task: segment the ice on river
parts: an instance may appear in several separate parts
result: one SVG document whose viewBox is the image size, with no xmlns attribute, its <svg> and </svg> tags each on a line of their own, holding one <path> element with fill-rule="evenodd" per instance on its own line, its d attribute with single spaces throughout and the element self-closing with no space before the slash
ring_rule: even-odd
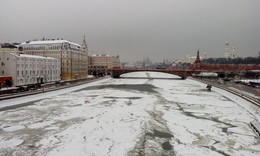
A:
<svg viewBox="0 0 260 156">
<path fill-rule="evenodd" d="M 100 81 L 83 85 L 73 89 L 67 89 L 56 92 L 34 96 L 23 97 L 20 101 L 25 102 L 29 105 L 0 112 L 0 155 L 48 155 L 52 156 L 75 155 L 91 155 L 100 156 L 109 155 L 113 156 L 130 155 L 200 155 L 260 155 L 260 140 L 258 135 L 253 131 L 249 125 L 250 121 L 257 119 L 259 120 L 258 108 L 243 100 L 229 93 L 213 87 L 211 93 L 206 90 L 206 85 L 192 80 L 177 80 L 175 76 L 163 73 L 145 72 L 123 74 L 122 79 L 114 79 L 110 78 Z M 19 104 L 19 98 L 14 100 L 0 101 L 0 107 L 5 106 Z"/>
</svg>

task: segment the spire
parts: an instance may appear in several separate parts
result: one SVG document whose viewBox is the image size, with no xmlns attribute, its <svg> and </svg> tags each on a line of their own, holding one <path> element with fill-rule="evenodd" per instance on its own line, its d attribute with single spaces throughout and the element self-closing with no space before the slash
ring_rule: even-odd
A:
<svg viewBox="0 0 260 156">
<path fill-rule="evenodd" d="M 88 48 L 85 37 L 85 33 L 84 36 L 84 37 L 82 45 L 85 49 L 85 52 L 88 53 Z"/>
<path fill-rule="evenodd" d="M 195 64 L 201 63 L 200 59 L 199 50 L 198 48 L 197 54 L 196 61 L 195 59 Z"/>
</svg>

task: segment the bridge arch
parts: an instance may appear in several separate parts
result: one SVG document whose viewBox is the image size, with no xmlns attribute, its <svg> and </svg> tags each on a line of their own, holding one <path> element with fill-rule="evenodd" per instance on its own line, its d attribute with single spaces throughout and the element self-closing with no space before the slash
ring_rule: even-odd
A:
<svg viewBox="0 0 260 156">
<path fill-rule="evenodd" d="M 166 78 L 167 79 L 182 79 L 177 75 L 165 72 L 155 71 L 157 72 L 153 71 L 146 72 L 144 71 L 137 71 L 137 72 L 128 72 L 120 75 L 120 78 L 139 78 L 148 79 L 150 78 L 155 79 L 159 78 L 158 79 L 162 78 L 160 79 L 164 79 L 164 77 Z M 155 73 L 167 74 L 168 75 L 164 75 L 164 76 L 165 77 L 158 76 L 152 74 Z M 131 74 L 131 75 L 127 75 L 130 73 Z M 173 76 L 168 76 L 171 75 Z M 134 73 L 132 74 L 131 73 Z"/>
<path fill-rule="evenodd" d="M 192 72 L 188 71 L 181 70 L 179 71 L 168 69 L 112 69 L 111 72 L 111 77 L 116 78 L 121 78 L 119 77 L 123 74 L 134 72 L 159 72 L 166 73 L 179 76 L 180 77 L 182 78 L 180 79 L 186 79 L 187 76 L 191 76 L 192 74 Z"/>
</svg>

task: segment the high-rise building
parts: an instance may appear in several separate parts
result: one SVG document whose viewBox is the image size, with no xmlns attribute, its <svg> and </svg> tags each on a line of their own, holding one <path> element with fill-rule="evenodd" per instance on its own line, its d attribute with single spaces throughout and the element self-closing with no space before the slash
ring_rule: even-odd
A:
<svg viewBox="0 0 260 156">
<path fill-rule="evenodd" d="M 61 80 L 78 79 L 87 78 L 88 74 L 88 49 L 86 41 L 84 36 L 83 42 L 82 45 L 65 40 L 48 40 L 32 41 L 28 41 L 19 45 L 18 49 L 21 51 L 25 52 L 26 54 L 31 55 L 46 56 L 55 58 L 60 59 L 61 63 Z"/>
</svg>

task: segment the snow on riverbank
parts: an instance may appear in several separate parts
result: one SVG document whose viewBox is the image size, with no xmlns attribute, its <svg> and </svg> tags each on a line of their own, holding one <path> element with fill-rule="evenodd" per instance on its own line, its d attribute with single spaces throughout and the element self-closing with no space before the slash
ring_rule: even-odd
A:
<svg viewBox="0 0 260 156">
<path fill-rule="evenodd" d="M 205 84 L 191 80 L 183 80 L 171 79 L 176 77 L 168 74 L 149 72 L 124 74 L 125 79 L 107 79 L 87 84 L 75 89 L 76 91 L 66 89 L 56 94 L 49 94 L 49 98 L 44 99 L 44 94 L 36 96 L 32 96 L 33 101 L 38 98 L 38 101 L 32 103 L 33 105 L 0 112 L 0 155 L 83 155 L 93 155 L 97 156 L 110 155 L 174 155 L 260 155 L 260 150 L 259 139 L 252 129 L 247 124 L 254 119 L 259 119 L 259 115 L 251 105 L 240 99 L 223 91 L 213 87 L 211 92 L 206 91 Z M 141 79 L 132 79 L 126 77 L 141 77 Z M 17 98 L 11 103 L 19 103 Z M 143 79 L 143 77 L 148 77 L 148 79 Z M 27 101 L 32 98 L 27 97 Z M 160 79 L 153 79 L 155 77 Z"/>
<path fill-rule="evenodd" d="M 252 104 L 248 101 L 242 98 L 231 93 L 221 89 L 214 87 L 213 86 L 212 90 L 222 95 L 235 102 L 240 106 L 244 108 L 249 112 L 259 121 L 260 121 L 260 108 L 257 106 Z M 205 84 L 197 81 L 191 80 L 188 80 L 193 82 L 191 83 L 197 84 L 203 87 L 204 87 L 207 85 Z"/>
<path fill-rule="evenodd" d="M 241 94 L 247 95 L 257 99 L 260 99 L 260 96 L 257 96 L 253 94 L 249 93 L 245 91 L 243 91 L 233 87 L 228 87 L 228 88 L 237 92 Z"/>
<path fill-rule="evenodd" d="M 4 100 L 0 101 L 0 109 L 6 107 L 14 106 L 17 105 L 30 102 L 39 100 L 43 99 L 50 98 L 57 95 L 63 94 L 74 91 L 79 90 L 83 88 L 85 88 L 89 86 L 96 85 L 100 83 L 104 82 L 108 80 L 108 78 L 105 78 L 105 79 L 94 82 L 88 83 L 81 85 L 68 88 L 52 91 L 47 92 L 33 95 L 21 97 L 9 99 L 8 100 Z"/>
</svg>

